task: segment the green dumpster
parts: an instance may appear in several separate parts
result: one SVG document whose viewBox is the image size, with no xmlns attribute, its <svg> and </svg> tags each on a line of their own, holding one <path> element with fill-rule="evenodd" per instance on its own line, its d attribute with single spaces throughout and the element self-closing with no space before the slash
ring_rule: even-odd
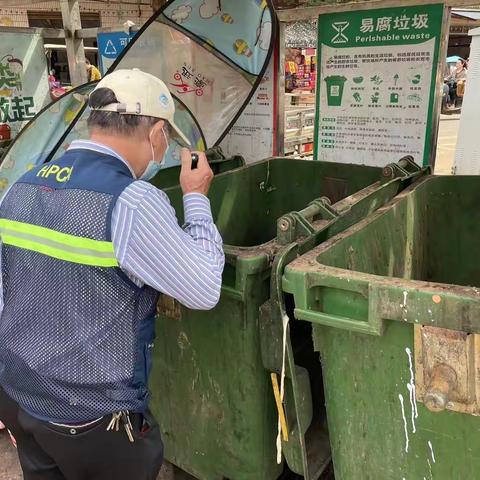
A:
<svg viewBox="0 0 480 480">
<path fill-rule="evenodd" d="M 243 157 L 239 156 L 235 156 L 228 158 L 225 157 L 220 147 L 216 147 L 208 150 L 206 153 L 209 164 L 214 174 L 215 175 L 239 168 L 245 165 L 245 161 Z M 164 189 L 170 187 L 179 185 L 179 178 L 181 169 L 180 165 L 161 169 L 152 182 L 159 188 Z"/>
<path fill-rule="evenodd" d="M 285 269 L 283 289 L 292 301 L 295 323 L 313 326 L 314 345 L 321 358 L 326 409 L 336 480 L 436 479 L 443 480 L 480 478 L 480 376 L 480 257 L 477 251 L 480 237 L 480 177 L 426 177 L 418 180 L 386 206 L 294 261 Z M 314 381 L 322 386 L 322 379 L 319 375 Z"/>
<path fill-rule="evenodd" d="M 220 303 L 210 312 L 190 311 L 164 295 L 158 305 L 157 331 L 151 380 L 152 407 L 159 420 L 165 445 L 166 459 L 199 479 L 272 480 L 280 476 L 284 468 L 283 462 L 277 463 L 276 443 L 278 415 L 273 392 L 271 373 L 280 373 L 278 349 L 283 335 L 271 313 L 271 272 L 280 265 L 278 261 L 312 246 L 350 225 L 390 200 L 422 172 L 408 159 L 384 168 L 284 159 L 271 159 L 217 175 L 213 181 L 210 193 L 213 215 L 225 242 L 226 261 Z M 306 454 L 305 434 L 291 424 L 292 431 L 284 452 L 289 469 L 304 474 Z M 322 471 L 331 459 L 324 418 L 318 418 L 309 455 L 316 458 L 316 470 Z M 165 189 L 181 220 L 182 214 L 182 195 L 179 186 Z M 306 400 L 302 405 L 293 402 L 291 419 L 308 416 L 311 409 Z"/>
</svg>

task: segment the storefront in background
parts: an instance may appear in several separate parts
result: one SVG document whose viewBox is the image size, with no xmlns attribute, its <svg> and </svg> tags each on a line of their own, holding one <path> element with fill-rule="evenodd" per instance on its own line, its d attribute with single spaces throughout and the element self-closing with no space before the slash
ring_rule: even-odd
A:
<svg viewBox="0 0 480 480">
<path fill-rule="evenodd" d="M 315 107 L 315 94 L 317 79 L 317 20 L 298 22 L 287 24 L 285 30 L 285 136 L 284 146 L 286 155 L 310 158 L 313 154 Z"/>
<path fill-rule="evenodd" d="M 82 28 L 112 27 L 121 25 L 128 20 L 139 26 L 143 25 L 153 13 L 153 9 L 145 2 L 138 2 L 138 0 L 124 0 L 111 3 L 86 0 L 79 2 Z M 37 2 L 33 1 L 30 5 L 3 7 L 0 0 L 0 27 L 21 27 L 63 29 L 63 23 L 59 0 Z M 54 69 L 56 78 L 64 84 L 70 84 L 70 79 L 64 39 L 43 37 L 44 44 L 53 45 L 57 47 L 49 49 L 49 68 Z M 85 54 L 92 64 L 98 65 L 98 56 L 96 52 L 97 42 L 95 38 L 84 39 L 85 46 L 89 47 Z"/>
<path fill-rule="evenodd" d="M 447 57 L 458 56 L 465 59 L 469 58 L 470 54 L 471 36 L 467 33 L 472 29 L 480 26 L 480 8 L 472 9 L 452 9 L 450 23 L 448 49 Z"/>
</svg>

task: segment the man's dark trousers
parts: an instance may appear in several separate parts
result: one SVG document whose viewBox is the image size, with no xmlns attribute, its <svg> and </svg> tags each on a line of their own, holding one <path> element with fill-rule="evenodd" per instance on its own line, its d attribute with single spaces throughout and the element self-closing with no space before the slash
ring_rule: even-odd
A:
<svg viewBox="0 0 480 480">
<path fill-rule="evenodd" d="M 163 459 L 163 447 L 158 424 L 148 410 L 145 414 L 130 414 L 133 431 L 134 443 L 130 441 L 122 423 L 118 430 L 107 431 L 107 427 L 111 420 L 111 415 L 83 427 L 67 426 L 59 426 L 34 418 L 23 410 L 0 387 L 0 418 L 16 438 L 19 457 L 25 480 L 155 480 L 159 472 Z"/>
</svg>

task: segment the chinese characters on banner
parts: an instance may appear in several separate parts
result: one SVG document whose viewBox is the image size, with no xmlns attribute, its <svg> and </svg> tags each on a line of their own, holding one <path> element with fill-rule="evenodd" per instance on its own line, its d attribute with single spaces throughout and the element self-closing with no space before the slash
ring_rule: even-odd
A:
<svg viewBox="0 0 480 480">
<path fill-rule="evenodd" d="M 3 32 L 0 47 L 0 153 L 14 138 L 23 127 L 49 99 L 47 66 L 41 36 L 37 34 L 17 33 L 11 33 Z"/>
<path fill-rule="evenodd" d="M 274 60 L 272 56 L 271 61 L 257 90 L 248 104 L 232 128 L 225 137 L 221 143 L 222 150 L 227 157 L 238 155 L 242 155 L 247 163 L 258 161 L 275 155 L 275 132 L 274 125 L 276 120 L 274 114 L 275 104 L 275 87 Z"/>
<path fill-rule="evenodd" d="M 22 96 L 21 72 L 16 74 L 11 68 L 8 59 L 0 64 L 0 92 L 2 96 L 0 96 L 0 123 L 5 123 L 22 122 L 33 118 L 34 114 L 34 100 L 33 96 Z M 20 67 L 23 69 L 23 65 L 19 63 Z"/>
<path fill-rule="evenodd" d="M 213 81 L 204 77 L 201 73 L 197 73 L 191 65 L 184 63 L 181 69 L 174 74 L 173 79 L 169 86 L 170 86 L 171 91 L 177 95 L 183 95 L 193 93 L 197 96 L 203 96 L 204 90 L 208 85 L 212 86 Z"/>
<path fill-rule="evenodd" d="M 442 28 L 443 5 L 434 4 L 421 6 L 370 10 L 323 15 L 319 16 L 319 57 L 320 73 L 318 83 L 318 91 L 315 150 L 317 159 L 343 163 L 357 163 L 375 166 L 381 166 L 397 161 L 403 156 L 412 155 L 418 164 L 428 164 L 430 157 L 430 143 L 434 119 L 435 84 Z"/>
<path fill-rule="evenodd" d="M 412 28 L 416 30 L 429 29 L 429 18 L 428 14 L 415 14 L 411 17 L 404 15 L 377 17 L 375 22 L 373 17 L 362 18 L 362 23 L 360 29 L 362 33 L 384 32 L 395 31 L 408 31 Z"/>
</svg>

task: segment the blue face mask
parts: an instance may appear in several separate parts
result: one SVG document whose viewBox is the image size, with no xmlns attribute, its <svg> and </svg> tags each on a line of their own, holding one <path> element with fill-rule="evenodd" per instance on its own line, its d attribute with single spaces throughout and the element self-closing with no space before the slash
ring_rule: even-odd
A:
<svg viewBox="0 0 480 480">
<path fill-rule="evenodd" d="M 163 159 L 159 162 L 155 162 L 155 154 L 152 142 L 151 141 L 151 133 L 149 137 L 152 155 L 152 160 L 150 160 L 145 170 L 141 176 L 140 180 L 148 181 L 155 177 L 160 170 L 162 169 L 167 152 L 169 148 L 169 143 L 165 132 L 162 127 L 162 132 L 164 136 L 167 147 L 164 154 Z"/>
</svg>

